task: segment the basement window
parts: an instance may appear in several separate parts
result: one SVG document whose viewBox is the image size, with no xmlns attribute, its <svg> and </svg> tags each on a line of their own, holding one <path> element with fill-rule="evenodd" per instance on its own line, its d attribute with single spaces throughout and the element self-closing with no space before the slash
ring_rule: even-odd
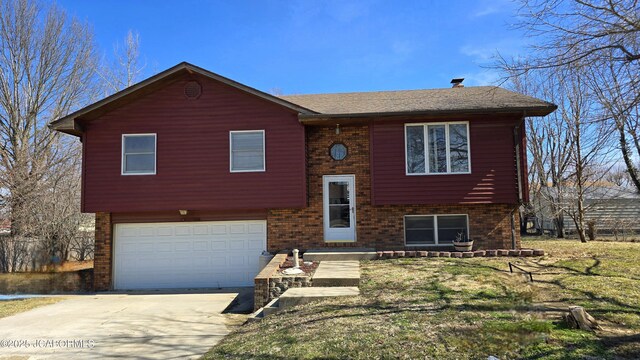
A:
<svg viewBox="0 0 640 360">
<path fill-rule="evenodd" d="M 460 235 L 465 240 L 469 239 L 468 228 L 468 217 L 465 213 L 460 215 L 407 215 L 404 217 L 405 239 L 405 245 L 410 246 L 437 245 L 451 245 L 454 240 Z"/>
<path fill-rule="evenodd" d="M 122 137 L 122 175 L 156 175 L 156 134 L 124 134 Z"/>
</svg>

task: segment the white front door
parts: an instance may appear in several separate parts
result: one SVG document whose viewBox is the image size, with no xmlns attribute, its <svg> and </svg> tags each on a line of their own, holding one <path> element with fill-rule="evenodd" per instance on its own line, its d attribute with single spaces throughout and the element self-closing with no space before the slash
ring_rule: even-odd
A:
<svg viewBox="0 0 640 360">
<path fill-rule="evenodd" d="M 355 226 L 356 222 L 355 209 L 355 175 L 328 175 L 323 177 L 323 193 L 324 215 L 324 239 L 328 242 L 342 241 L 353 242 L 356 238 Z"/>
</svg>

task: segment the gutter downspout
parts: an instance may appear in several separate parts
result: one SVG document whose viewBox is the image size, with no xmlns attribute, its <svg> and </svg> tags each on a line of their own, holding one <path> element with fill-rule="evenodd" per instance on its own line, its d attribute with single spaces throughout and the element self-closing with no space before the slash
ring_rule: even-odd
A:
<svg viewBox="0 0 640 360">
<path fill-rule="evenodd" d="M 523 111 L 522 117 L 520 122 L 514 128 L 513 133 L 515 158 L 516 160 L 517 182 L 518 192 L 518 205 L 512 209 L 510 218 L 511 226 L 511 246 L 514 251 L 517 246 L 516 240 L 515 213 L 523 203 L 523 191 L 521 161 L 521 146 L 520 129 L 523 125 L 525 120 L 526 115 L 526 111 Z"/>
<path fill-rule="evenodd" d="M 516 250 L 516 238 L 515 219 L 515 213 L 517 210 L 517 208 L 514 208 L 511 212 L 510 221 L 511 219 L 511 246 L 512 250 Z"/>
</svg>

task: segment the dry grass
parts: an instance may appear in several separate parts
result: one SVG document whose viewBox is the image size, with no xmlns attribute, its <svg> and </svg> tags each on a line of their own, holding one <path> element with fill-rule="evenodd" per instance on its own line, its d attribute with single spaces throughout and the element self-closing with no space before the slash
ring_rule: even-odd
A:
<svg viewBox="0 0 640 360">
<path fill-rule="evenodd" d="M 0 273 L 0 294 L 40 294 L 63 293 L 74 293 L 87 291 L 86 287 L 89 286 L 91 274 L 86 271 L 36 272 L 14 273 Z"/>
<path fill-rule="evenodd" d="M 28 311 L 37 307 L 53 304 L 65 299 L 62 297 L 39 297 L 37 298 L 33 298 L 14 300 L 10 300 L 0 301 L 0 318 L 7 317 L 19 313 L 23 312 Z"/>
<path fill-rule="evenodd" d="M 81 270 L 92 269 L 94 265 L 94 260 L 87 260 L 83 261 L 67 261 L 55 267 L 55 272 L 72 272 Z"/>
<path fill-rule="evenodd" d="M 596 242 L 585 244 L 573 241 L 528 241 L 524 246 L 546 249 L 550 255 L 540 258 L 516 259 L 517 264 L 534 272 L 534 283 L 529 283 L 522 275 L 510 275 L 506 258 L 454 259 L 404 259 L 363 262 L 362 295 L 353 299 L 324 301 L 295 307 L 257 323 L 245 325 L 230 335 L 207 354 L 206 358 L 243 359 L 412 359 L 417 358 L 440 359 L 485 359 L 492 354 L 502 359 L 525 358 L 535 359 L 636 358 L 640 350 L 640 267 L 636 261 L 640 256 L 640 243 Z M 567 329 L 561 320 L 561 315 L 569 305 L 581 305 L 604 324 L 604 330 L 596 333 Z"/>
</svg>

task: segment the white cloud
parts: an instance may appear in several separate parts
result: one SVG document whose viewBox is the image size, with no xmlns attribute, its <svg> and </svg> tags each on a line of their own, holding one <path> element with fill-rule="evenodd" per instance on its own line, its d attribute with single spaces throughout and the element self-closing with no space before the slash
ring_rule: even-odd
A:
<svg viewBox="0 0 640 360">
<path fill-rule="evenodd" d="M 482 44 L 467 44 L 460 47 L 459 52 L 463 55 L 474 58 L 474 62 L 480 64 L 486 64 L 493 61 L 498 54 L 504 57 L 516 57 L 524 51 L 526 50 L 526 44 L 521 39 L 511 38 L 506 38 L 499 41 Z"/>
<path fill-rule="evenodd" d="M 468 72 L 461 75 L 460 77 L 465 78 L 464 84 L 468 86 L 480 86 L 495 85 L 499 85 L 503 82 L 503 78 L 498 70 L 490 69 L 482 69 L 475 72 Z"/>
<path fill-rule="evenodd" d="M 484 8 L 477 11 L 471 14 L 472 17 L 481 17 L 489 15 L 500 12 L 502 10 L 501 9 L 495 6 L 490 6 L 485 8 Z"/>
<path fill-rule="evenodd" d="M 471 12 L 470 17 L 473 18 L 477 18 L 495 14 L 513 10 L 514 3 L 510 0 L 485 0 L 477 2 L 479 5 L 477 10 Z"/>
</svg>

